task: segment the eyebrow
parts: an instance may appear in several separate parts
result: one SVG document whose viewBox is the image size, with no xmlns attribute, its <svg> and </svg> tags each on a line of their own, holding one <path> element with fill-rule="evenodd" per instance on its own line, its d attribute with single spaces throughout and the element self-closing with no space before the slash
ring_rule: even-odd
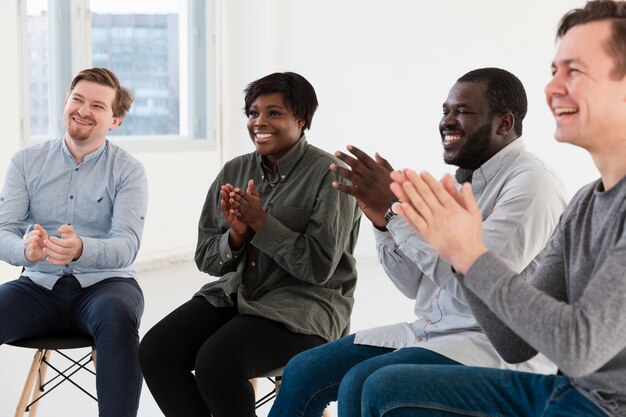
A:
<svg viewBox="0 0 626 417">
<path fill-rule="evenodd" d="M 80 98 L 84 100 L 85 100 L 85 97 L 78 93 L 74 93 L 70 94 L 70 96 L 75 96 Z M 97 100 L 93 101 L 94 104 L 98 104 L 107 107 L 107 104 L 104 102 Z"/>
<path fill-rule="evenodd" d="M 552 61 L 551 68 L 553 69 L 557 67 L 557 63 L 561 65 L 562 66 L 566 66 L 568 67 L 572 65 L 572 64 L 576 64 L 584 67 L 587 68 L 587 65 L 579 58 L 572 58 L 570 59 L 563 59 L 557 62 Z"/>
<path fill-rule="evenodd" d="M 442 107 L 472 107 L 466 102 L 452 103 L 444 102 L 442 105 Z"/>
<path fill-rule="evenodd" d="M 266 105 L 265 109 L 280 109 L 282 110 L 286 108 L 282 106 L 274 104 L 271 104 L 267 106 Z M 257 109 L 260 107 L 257 105 L 253 105 L 249 108 L 253 109 Z"/>
</svg>

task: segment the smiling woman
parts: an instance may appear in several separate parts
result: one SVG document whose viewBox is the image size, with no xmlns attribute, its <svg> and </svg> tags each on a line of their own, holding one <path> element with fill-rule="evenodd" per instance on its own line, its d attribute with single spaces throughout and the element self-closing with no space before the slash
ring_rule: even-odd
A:
<svg viewBox="0 0 626 417">
<path fill-rule="evenodd" d="M 256 150 L 227 162 L 209 189 L 199 223 L 199 233 L 195 259 L 199 269 L 220 279 L 207 284 L 189 301 L 170 314 L 149 331 L 141 343 L 140 361 L 146 382 L 161 410 L 168 416 L 208 415 L 238 417 L 254 417 L 254 393 L 248 380 L 283 366 L 297 353 L 339 337 L 348 325 L 356 282 L 356 268 L 353 253 L 359 231 L 360 213 L 353 198 L 332 188 L 332 181 L 346 181 L 328 167 L 331 163 L 340 164 L 339 159 L 309 144 L 304 134 L 318 105 L 315 91 L 308 81 L 298 74 L 288 72 L 272 74 L 250 83 L 245 90 L 245 109 L 248 131 Z"/>
</svg>

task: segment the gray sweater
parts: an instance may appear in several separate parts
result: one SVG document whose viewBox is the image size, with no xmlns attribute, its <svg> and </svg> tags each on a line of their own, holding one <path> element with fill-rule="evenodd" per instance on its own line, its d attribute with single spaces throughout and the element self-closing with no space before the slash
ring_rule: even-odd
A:
<svg viewBox="0 0 626 417">
<path fill-rule="evenodd" d="M 605 192 L 600 181 L 584 186 L 574 197 L 563 215 L 538 269 L 532 277 L 530 284 L 506 267 L 504 263 L 489 252 L 480 257 L 462 279 L 472 308 L 479 322 L 498 351 L 506 361 L 515 363 L 527 360 L 539 351 L 555 362 L 578 390 L 612 416 L 626 416 L 626 229 L 626 178 Z"/>
</svg>

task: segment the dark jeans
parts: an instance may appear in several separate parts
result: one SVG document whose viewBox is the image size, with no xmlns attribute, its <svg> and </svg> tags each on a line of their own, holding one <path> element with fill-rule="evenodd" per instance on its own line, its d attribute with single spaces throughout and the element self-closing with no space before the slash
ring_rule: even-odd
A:
<svg viewBox="0 0 626 417">
<path fill-rule="evenodd" d="M 421 416 L 436 417 L 470 416 L 478 417 L 607 417 L 605 413 L 584 396 L 571 385 L 567 376 L 545 375 L 490 368 L 455 366 L 438 366 L 392 365 L 376 371 L 364 383 L 362 404 L 363 417 L 417 417 Z"/>
<path fill-rule="evenodd" d="M 0 344 L 31 336 L 70 333 L 82 333 L 93 336 L 98 354 L 96 374 L 99 413 L 100 417 L 135 417 L 137 413 L 142 381 L 137 359 L 137 352 L 139 341 L 138 330 L 144 306 L 143 295 L 136 281 L 129 278 L 110 278 L 82 289 L 76 278 L 70 275 L 59 279 L 52 290 L 45 289 L 25 277 L 0 285 Z"/>
<path fill-rule="evenodd" d="M 361 404 L 363 384 L 376 370 L 395 364 L 426 364 L 459 365 L 459 363 L 427 349 L 412 347 L 395 350 L 391 348 L 354 344 L 355 335 L 351 335 L 299 354 L 290 360 L 284 371 L 281 388 L 269 415 L 271 417 L 321 417 L 326 406 L 332 401 L 338 400 L 338 413 L 340 417 L 361 417 Z M 418 366 L 415 372 L 419 372 Z"/>
<path fill-rule="evenodd" d="M 259 317 L 239 314 L 236 307 L 215 307 L 203 298 L 195 297 L 175 310 L 152 328 L 141 341 L 139 359 L 146 382 L 158 405 L 166 416 L 197 417 L 251 417 L 255 416 L 253 388 L 248 380 L 286 364 L 293 355 L 312 347 L 326 343 L 322 337 L 291 332 L 282 324 Z"/>
</svg>

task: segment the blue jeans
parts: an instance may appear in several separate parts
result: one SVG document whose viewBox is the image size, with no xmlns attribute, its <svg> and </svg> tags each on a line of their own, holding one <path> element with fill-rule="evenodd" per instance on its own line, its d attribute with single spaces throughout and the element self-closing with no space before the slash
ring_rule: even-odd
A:
<svg viewBox="0 0 626 417">
<path fill-rule="evenodd" d="M 339 417 L 361 417 L 360 407 L 363 383 L 375 371 L 392 364 L 418 364 L 460 365 L 458 363 L 443 356 L 422 348 L 405 348 L 397 350 L 389 348 L 354 344 L 354 334 L 298 354 L 289 361 L 284 371 L 281 387 L 268 417 L 321 417 L 329 402 L 337 400 Z"/>
<path fill-rule="evenodd" d="M 144 306 L 143 295 L 136 281 L 130 278 L 109 278 L 83 289 L 73 275 L 61 277 L 51 291 L 42 287 L 25 277 L 0 285 L 0 344 L 32 336 L 58 334 L 72 332 L 93 335 L 97 351 L 96 384 L 100 417 L 135 417 L 137 413 L 142 382 L 137 356 L 139 340 L 138 330 Z"/>
<path fill-rule="evenodd" d="M 489 368 L 458 366 L 429 366 L 393 365 L 381 369 L 372 374 L 363 385 L 362 417 L 416 417 L 420 416 L 437 417 L 467 416 L 480 417 L 583 417 L 606 417 L 605 413 L 580 393 L 570 384 L 568 376 L 545 375 Z"/>
</svg>

